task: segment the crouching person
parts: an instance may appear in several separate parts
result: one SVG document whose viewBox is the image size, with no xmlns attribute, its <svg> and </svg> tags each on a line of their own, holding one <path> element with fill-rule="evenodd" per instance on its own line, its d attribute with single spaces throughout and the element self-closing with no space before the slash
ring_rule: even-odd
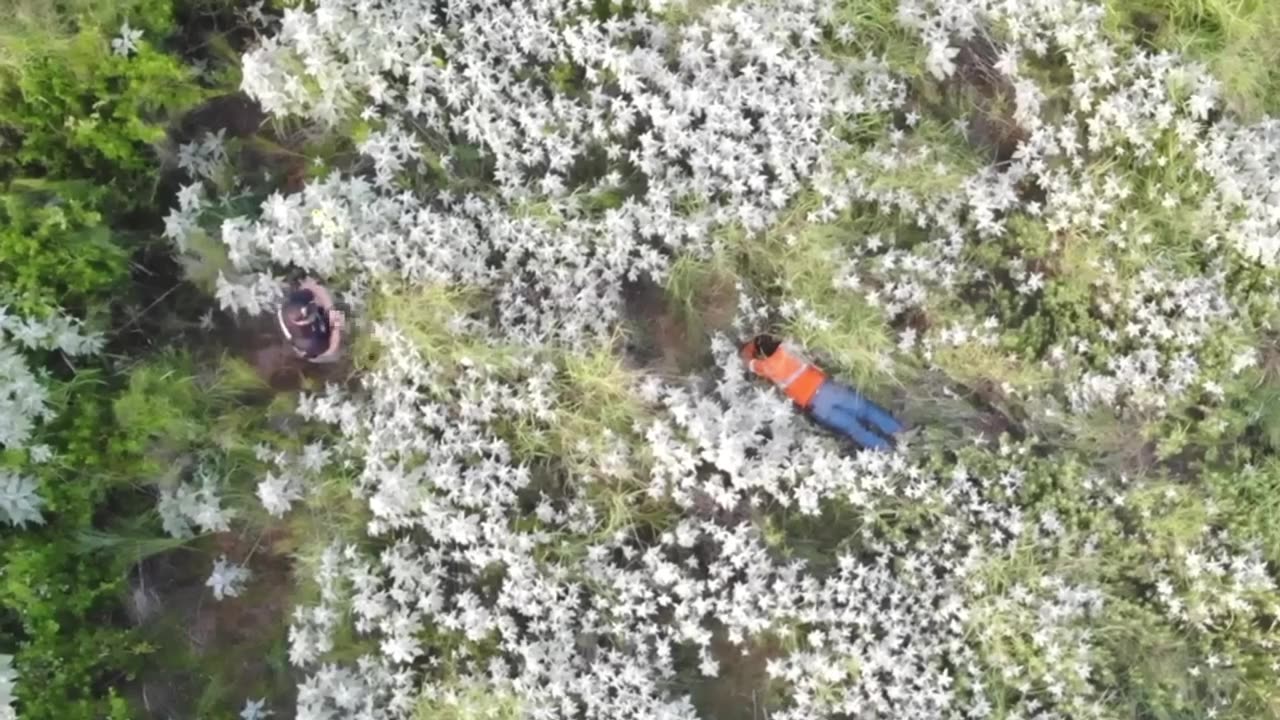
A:
<svg viewBox="0 0 1280 720">
<path fill-rule="evenodd" d="M 328 291 L 312 279 L 306 279 L 288 295 L 278 309 L 277 316 L 280 328 L 296 355 L 311 363 L 333 363 L 339 359 L 345 317 L 336 309 L 332 297 Z"/>
</svg>

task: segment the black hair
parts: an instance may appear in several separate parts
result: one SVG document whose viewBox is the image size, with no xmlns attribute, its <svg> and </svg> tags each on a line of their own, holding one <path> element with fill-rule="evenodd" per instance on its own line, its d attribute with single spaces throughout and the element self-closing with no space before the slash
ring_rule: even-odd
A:
<svg viewBox="0 0 1280 720">
<path fill-rule="evenodd" d="M 758 357 L 768 357 L 773 355 L 781 344 L 779 340 L 772 336 L 767 334 L 760 334 L 754 340 Z"/>
<path fill-rule="evenodd" d="M 283 304 L 282 308 L 283 318 L 293 326 L 300 329 L 308 327 L 314 322 L 319 312 L 318 308 L 315 303 L 307 303 L 290 301 Z"/>
<path fill-rule="evenodd" d="M 320 311 L 315 293 L 308 289 L 300 289 L 289 293 L 282 305 L 282 311 L 287 319 L 299 322 L 310 322 Z"/>
</svg>

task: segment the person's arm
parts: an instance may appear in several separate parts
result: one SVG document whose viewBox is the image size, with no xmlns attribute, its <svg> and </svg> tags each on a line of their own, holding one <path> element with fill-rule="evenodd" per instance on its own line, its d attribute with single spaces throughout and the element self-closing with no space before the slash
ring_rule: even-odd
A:
<svg viewBox="0 0 1280 720">
<path fill-rule="evenodd" d="M 345 320 L 343 313 L 335 309 L 328 309 L 328 316 L 330 328 L 328 348 L 322 353 L 310 360 L 315 363 L 329 363 L 334 362 L 338 359 L 342 330 Z"/>
</svg>

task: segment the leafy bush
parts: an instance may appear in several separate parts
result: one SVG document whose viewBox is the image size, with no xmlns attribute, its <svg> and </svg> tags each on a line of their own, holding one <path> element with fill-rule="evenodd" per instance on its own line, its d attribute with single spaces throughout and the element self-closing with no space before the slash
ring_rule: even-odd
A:
<svg viewBox="0 0 1280 720">
<path fill-rule="evenodd" d="M 128 284 L 130 255 L 148 239 L 145 228 L 158 226 L 153 200 L 161 165 L 158 151 L 171 118 L 205 95 L 181 59 L 160 50 L 174 31 L 174 0 L 70 1 L 19 0 L 6 6 L 0 29 L 0 306 L 7 314 L 2 339 L 5 438 L 17 440 L 0 454 L 0 471 L 36 480 L 43 524 L 23 530 L 5 527 L 0 539 L 0 645 L 15 656 L 17 711 L 20 717 L 69 720 L 131 717 L 126 690 L 153 648 L 124 626 L 119 614 L 128 564 L 137 559 L 119 551 L 113 560 L 92 552 L 81 539 L 107 537 L 113 524 L 132 517 L 133 526 L 156 529 L 154 496 L 136 484 L 157 466 L 146 439 L 163 433 L 152 414 L 128 428 L 118 424 L 115 411 L 131 408 L 124 377 L 113 372 L 110 364 L 84 355 L 99 350 L 102 342 L 84 333 L 80 320 L 101 331 L 119 306 L 127 306 L 136 295 Z M 125 22 L 140 35 L 121 43 Z M 171 412 L 161 419 L 176 424 L 191 419 Z M 195 404 L 177 407 L 205 421 Z M 11 385 L 21 393 L 14 406 L 7 394 Z M 170 410 L 174 398 L 158 398 Z M 161 394 L 172 388 L 148 385 Z"/>
<path fill-rule="evenodd" d="M 140 41 L 137 53 L 126 56 L 113 52 L 105 28 L 80 29 L 63 52 L 33 57 L 17 69 L 0 70 L 0 137 L 9 138 L 0 178 L 23 174 L 49 177 L 92 178 L 110 182 L 106 188 L 115 202 L 134 207 L 152 200 L 156 179 L 156 147 L 165 137 L 166 123 L 177 113 L 194 105 L 205 93 L 194 83 L 194 74 L 177 59 L 158 50 L 147 40 Z"/>
<path fill-rule="evenodd" d="M 25 471 L 39 479 L 45 525 L 0 536 L 0 643 L 15 650 L 16 664 L 24 678 L 40 678 L 40 682 L 18 682 L 19 709 L 23 718 L 100 718 L 111 712 L 121 718 L 128 705 L 115 694 L 124 692 L 140 673 L 152 667 L 153 643 L 122 624 L 120 610 L 130 567 L 148 554 L 172 548 L 188 540 L 164 538 L 157 511 L 156 491 L 168 492 L 188 474 L 208 473 L 217 476 L 212 492 L 247 494 L 260 469 L 253 446 L 266 439 L 282 445 L 286 439 L 269 433 L 264 423 L 268 406 L 242 401 L 247 388 L 243 371 L 234 364 L 204 367 L 182 354 L 172 352 L 131 368 L 124 388 L 103 380 L 114 377 L 83 367 L 72 381 L 53 384 L 54 419 L 40 428 L 39 439 L 48 445 L 53 457 L 41 464 L 25 464 Z M 218 676 L 218 668 L 204 667 L 202 674 Z M 8 462 L 21 465 L 19 453 L 11 453 Z"/>
<path fill-rule="evenodd" d="M 125 580 L 121 567 L 79 553 L 75 540 L 79 532 L 94 525 L 96 516 L 108 501 L 115 505 L 117 512 L 130 513 L 139 511 L 138 499 L 120 486 L 120 475 L 127 476 L 130 460 L 110 437 L 109 404 L 91 379 L 92 372 L 84 371 L 52 424 L 42 429 L 42 438 L 53 447 L 54 459 L 29 470 L 40 480 L 40 492 L 45 501 L 46 523 L 36 529 L 0 535 L 0 642 L 13 649 L 22 678 L 16 687 L 22 718 L 73 718 L 87 720 L 102 718 L 113 704 L 106 689 L 123 686 L 150 648 L 114 622 Z"/>
<path fill-rule="evenodd" d="M 100 315 L 105 298 L 127 278 L 127 253 L 116 241 L 98 209 L 103 192 L 84 182 L 45 183 L 15 183 L 10 193 L 0 194 L 0 256 L 7 259 L 0 267 L 0 286 L 5 287 L 6 300 L 24 314 L 40 315 L 59 308 L 83 317 L 87 314 Z"/>
</svg>

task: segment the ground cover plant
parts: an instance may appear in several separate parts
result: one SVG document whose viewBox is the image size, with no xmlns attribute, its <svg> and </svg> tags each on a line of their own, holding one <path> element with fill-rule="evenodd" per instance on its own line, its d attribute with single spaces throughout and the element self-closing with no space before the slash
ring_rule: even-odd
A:
<svg viewBox="0 0 1280 720">
<path fill-rule="evenodd" d="M 14 172 L 101 177 L 100 161 L 120 164 L 119 183 L 68 204 L 39 204 L 52 185 L 13 182 L 0 240 L 32 257 L 6 266 L 6 315 L 0 315 L 6 540 L 5 600 L 15 620 L 35 581 L 18 559 L 75 531 L 94 568 L 94 608 L 122 599 L 136 627 L 115 628 L 76 713 L 148 716 L 350 718 L 1254 718 L 1278 716 L 1280 359 L 1278 158 L 1269 4 L 1245 1 L 686 0 L 317 0 L 285 7 L 238 7 L 245 49 L 230 76 L 262 111 L 243 129 L 176 122 L 170 149 L 150 154 L 125 124 L 128 154 L 79 154 L 80 137 L 3 124 L 15 138 L 57 146 L 39 168 L 18 152 Z M 742 367 L 736 343 L 763 329 L 789 338 L 912 424 L 893 452 L 862 452 L 819 429 Z M 91 268 L 119 269 L 129 255 L 110 232 L 150 212 L 154 223 L 136 232 L 167 244 L 181 288 L 155 346 L 104 349 L 90 329 L 135 321 L 94 316 L 91 297 L 115 287 Z M 322 277 L 349 310 L 352 331 L 340 366 L 282 376 L 253 337 L 288 280 Z M 0 698 L 15 690 L 19 716 L 58 716 L 40 688 L 53 635 L 23 626 L 19 651 L 0 665 Z M 72 437 L 107 427 L 106 469 L 129 489 L 67 505 Z M 179 598 L 194 576 L 207 629 L 186 639 L 152 629 L 185 622 Z M 160 167 L 180 178 L 166 209 L 129 207 Z M 123 24 L 112 48 L 125 69 L 140 46 Z M 96 381 L 96 411 L 66 405 L 71 389 Z M 181 75 L 192 59 L 165 57 L 145 82 Z M 213 91 L 197 82 L 165 101 L 193 104 Z M 144 580 L 169 573 L 171 587 L 151 601 Z M 153 703 L 146 690 L 164 686 L 189 702 Z M 65 236 L 85 246 L 64 256 L 46 248 Z M 126 117 L 152 98 L 119 94 Z"/>
</svg>

